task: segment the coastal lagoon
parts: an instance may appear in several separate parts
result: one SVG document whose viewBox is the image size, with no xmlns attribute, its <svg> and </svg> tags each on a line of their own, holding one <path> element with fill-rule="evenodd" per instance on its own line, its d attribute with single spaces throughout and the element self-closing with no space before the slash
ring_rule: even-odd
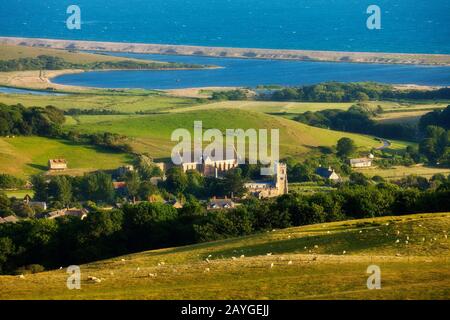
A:
<svg viewBox="0 0 450 320">
<path fill-rule="evenodd" d="M 146 54 L 112 54 L 118 56 L 150 60 L 210 65 L 217 66 L 221 68 L 196 70 L 174 70 L 104 71 L 96 71 L 62 75 L 52 79 L 52 82 L 59 84 L 105 88 L 130 88 L 163 89 L 234 86 L 253 87 L 260 85 L 276 85 L 293 86 L 318 83 L 328 81 L 350 82 L 363 81 L 371 81 L 395 84 L 411 84 L 441 86 L 450 86 L 450 67 L 425 66 L 351 63 L 316 62 L 251 59 L 219 58 L 192 56 L 177 56 Z"/>
</svg>

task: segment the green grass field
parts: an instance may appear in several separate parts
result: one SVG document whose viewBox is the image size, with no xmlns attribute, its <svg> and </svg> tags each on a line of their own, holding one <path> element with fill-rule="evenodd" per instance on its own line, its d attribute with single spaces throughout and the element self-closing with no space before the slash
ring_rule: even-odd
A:
<svg viewBox="0 0 450 320">
<path fill-rule="evenodd" d="M 28 94 L 0 94 L 0 103 L 11 105 L 20 103 L 27 107 L 37 106 L 42 107 L 51 105 L 63 110 L 67 110 L 72 108 L 79 109 L 102 109 L 116 111 L 124 113 L 133 113 L 142 111 L 159 112 L 165 111 L 177 108 L 189 107 L 198 103 L 196 99 L 171 97 L 158 94 L 140 94 L 139 91 L 136 95 L 130 94 L 125 94 L 121 95 L 103 91 L 98 94 L 70 94 L 63 96 L 44 96 Z"/>
<path fill-rule="evenodd" d="M 264 101 L 220 101 L 202 105 L 179 109 L 172 110 L 172 112 L 184 112 L 188 110 L 203 110 L 227 108 L 232 109 L 240 109 L 250 111 L 254 111 L 277 114 L 289 116 L 289 115 L 303 113 L 309 111 L 313 112 L 331 109 L 347 110 L 350 107 L 356 103 L 311 102 L 286 102 Z M 396 112 L 431 111 L 435 109 L 441 109 L 446 107 L 447 103 L 441 102 L 431 103 L 433 102 L 417 103 L 403 103 L 387 101 L 369 101 L 364 103 L 374 110 L 380 105 L 386 113 Z"/>
<path fill-rule="evenodd" d="M 122 116 L 109 116 L 105 122 L 103 116 L 80 116 L 74 121 L 70 121 L 66 128 L 76 128 L 81 131 L 89 132 L 100 131 L 108 131 L 123 134 L 134 138 L 132 145 L 139 152 L 147 152 L 154 157 L 170 157 L 170 152 L 175 143 L 170 141 L 172 131 L 178 128 L 186 128 L 192 132 L 194 121 L 203 120 L 203 129 L 218 128 L 223 132 L 227 129 L 243 128 L 268 129 L 280 129 L 280 152 L 282 156 L 301 156 L 319 146 L 332 146 L 342 137 L 351 137 L 358 146 L 365 150 L 380 146 L 380 143 L 371 137 L 362 135 L 339 132 L 312 127 L 279 117 L 257 112 L 252 112 L 236 109 L 218 109 L 216 110 L 203 110 L 178 113 L 126 117 Z M 74 122 L 79 123 L 74 126 Z"/>
<path fill-rule="evenodd" d="M 415 175 L 430 178 L 437 173 L 441 173 L 445 175 L 450 175 L 450 169 L 446 168 L 428 167 L 418 165 L 420 166 L 413 166 L 409 167 L 403 166 L 397 166 L 390 168 L 384 169 L 376 167 L 371 168 L 367 168 L 355 169 L 354 170 L 362 173 L 369 177 L 372 177 L 376 175 L 380 176 L 386 179 L 398 179 L 403 178 L 409 175 Z"/>
<path fill-rule="evenodd" d="M 66 284 L 68 276 L 65 269 L 24 276 L 0 276 L 0 299 L 450 299 L 450 241 L 446 236 L 450 231 L 450 214 L 428 214 L 347 221 L 307 226 L 274 231 L 251 236 L 195 245 L 144 252 L 97 262 L 81 266 L 81 290 L 68 290 Z M 366 272 L 369 265 L 378 265 L 381 270 L 381 290 L 368 290 L 366 285 L 368 276 Z M 89 281 L 88 276 L 101 279 L 100 283 Z"/>
<path fill-rule="evenodd" d="M 0 190 L 1 191 L 5 192 L 6 195 L 10 198 L 14 197 L 18 199 L 22 199 L 27 195 L 28 195 L 32 197 L 34 196 L 34 191 L 31 189 L 24 189 L 22 190 Z"/>
<path fill-rule="evenodd" d="M 30 175 L 40 173 L 47 170 L 48 159 L 53 158 L 65 158 L 68 162 L 69 169 L 67 173 L 77 175 L 82 173 L 99 169 L 114 169 L 130 161 L 130 156 L 122 153 L 115 153 L 102 149 L 86 145 L 77 144 L 62 140 L 43 138 L 45 137 L 16 137 L 14 138 L 0 138 L 0 172 L 14 175 L 22 178 L 26 178 Z"/>
</svg>

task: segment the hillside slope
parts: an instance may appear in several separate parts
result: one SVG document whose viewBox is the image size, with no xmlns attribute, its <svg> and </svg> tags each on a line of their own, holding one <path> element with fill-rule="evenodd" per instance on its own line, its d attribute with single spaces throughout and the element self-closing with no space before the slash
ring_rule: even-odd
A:
<svg viewBox="0 0 450 320">
<path fill-rule="evenodd" d="M 159 114 L 125 118 L 121 117 L 109 117 L 106 122 L 102 116 L 81 116 L 77 118 L 79 124 L 67 126 L 83 131 L 108 131 L 122 134 L 135 138 L 134 146 L 137 151 L 150 153 L 153 157 L 170 157 L 170 152 L 175 143 L 170 141 L 171 134 L 175 129 L 184 128 L 193 131 L 194 121 L 201 120 L 203 124 L 203 129 L 217 128 L 223 132 L 227 129 L 247 129 L 251 128 L 260 129 L 280 129 L 280 156 L 297 156 L 302 155 L 320 146 L 331 146 L 336 144 L 337 140 L 345 136 L 353 139 L 358 146 L 365 150 L 380 146 L 379 142 L 368 136 L 334 131 L 308 126 L 294 121 L 262 113 L 235 109 L 218 109 L 214 110 L 204 110 L 165 114 Z"/>
<path fill-rule="evenodd" d="M 67 290 L 66 285 L 67 275 L 64 269 L 32 275 L 0 277 L 0 299 L 343 299 L 450 299 L 450 240 L 446 237 L 450 230 L 450 213 L 444 214 L 426 214 L 347 221 L 285 229 L 239 238 L 182 247 L 144 252 L 81 266 L 82 286 L 80 290 Z M 381 268 L 381 290 L 367 290 L 367 266 L 374 264 Z M 88 276 L 101 279 L 100 283 L 89 281 Z"/>
</svg>

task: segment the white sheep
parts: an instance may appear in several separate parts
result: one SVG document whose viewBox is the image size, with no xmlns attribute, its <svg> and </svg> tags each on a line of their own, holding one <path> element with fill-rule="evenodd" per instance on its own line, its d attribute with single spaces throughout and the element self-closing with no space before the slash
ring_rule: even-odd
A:
<svg viewBox="0 0 450 320">
<path fill-rule="evenodd" d="M 289 260 L 288 265 L 292 265 L 292 263 L 294 262 L 290 261 Z"/>
</svg>

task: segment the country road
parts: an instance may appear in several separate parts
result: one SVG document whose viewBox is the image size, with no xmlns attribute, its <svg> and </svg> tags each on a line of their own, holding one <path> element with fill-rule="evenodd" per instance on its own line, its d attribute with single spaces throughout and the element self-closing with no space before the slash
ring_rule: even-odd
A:
<svg viewBox="0 0 450 320">
<path fill-rule="evenodd" d="M 392 143 L 386 139 L 378 138 L 383 144 L 383 145 L 375 149 L 377 150 L 381 150 L 386 149 L 390 147 Z"/>
</svg>

